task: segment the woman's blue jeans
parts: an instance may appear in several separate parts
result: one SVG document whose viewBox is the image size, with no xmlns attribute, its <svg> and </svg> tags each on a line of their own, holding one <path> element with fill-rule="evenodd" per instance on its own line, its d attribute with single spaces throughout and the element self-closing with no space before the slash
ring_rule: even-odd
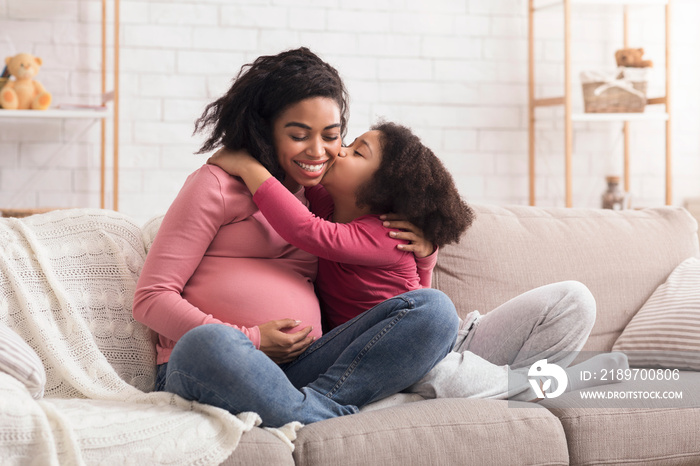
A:
<svg viewBox="0 0 700 466">
<path fill-rule="evenodd" d="M 160 367 L 158 386 L 183 398 L 223 408 L 234 414 L 252 410 L 260 415 L 264 426 L 278 427 L 292 421 L 299 421 L 305 424 L 357 412 L 359 407 L 401 391 L 418 381 L 449 353 L 457 337 L 458 319 L 453 303 L 444 293 L 433 289 L 422 289 L 406 293 L 385 301 L 321 337 L 294 361 L 280 366 L 255 347 L 243 333 L 230 327 L 217 324 L 203 325 L 188 332 L 178 341 L 167 364 Z"/>
</svg>

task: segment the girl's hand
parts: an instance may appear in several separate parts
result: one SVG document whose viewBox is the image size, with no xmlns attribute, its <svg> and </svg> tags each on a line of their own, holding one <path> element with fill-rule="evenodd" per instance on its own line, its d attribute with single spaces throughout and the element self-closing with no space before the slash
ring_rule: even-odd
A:
<svg viewBox="0 0 700 466">
<path fill-rule="evenodd" d="M 291 319 L 281 319 L 267 322 L 258 326 L 260 333 L 260 349 L 277 364 L 287 363 L 296 359 L 314 341 L 314 337 L 308 336 L 313 327 L 309 326 L 295 333 L 286 333 L 281 330 L 296 327 L 301 322 Z"/>
<path fill-rule="evenodd" d="M 409 244 L 398 244 L 397 248 L 403 251 L 413 252 L 416 257 L 423 258 L 432 254 L 435 250 L 435 245 L 431 242 L 424 238 L 423 231 L 400 215 L 396 214 L 386 214 L 379 217 L 384 221 L 383 225 L 386 227 L 399 229 L 404 231 L 390 232 L 390 236 L 396 239 L 409 241 Z"/>
<path fill-rule="evenodd" d="M 242 176 L 242 172 L 253 164 L 261 165 L 256 159 L 255 159 L 245 150 L 240 150 L 232 151 L 225 148 L 221 148 L 216 152 L 207 160 L 207 164 L 215 165 L 221 168 L 232 176 Z"/>
</svg>

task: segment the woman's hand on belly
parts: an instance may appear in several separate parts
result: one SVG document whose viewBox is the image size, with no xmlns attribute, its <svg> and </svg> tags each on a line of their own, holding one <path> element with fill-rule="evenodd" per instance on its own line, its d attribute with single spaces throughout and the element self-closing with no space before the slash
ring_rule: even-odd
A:
<svg viewBox="0 0 700 466">
<path fill-rule="evenodd" d="M 258 325 L 260 332 L 260 350 L 276 363 L 281 364 L 290 362 L 297 358 L 314 341 L 314 337 L 308 335 L 312 330 L 311 325 L 295 333 L 287 333 L 281 330 L 292 328 L 298 326 L 300 322 L 292 319 L 280 319 L 271 321 Z"/>
</svg>

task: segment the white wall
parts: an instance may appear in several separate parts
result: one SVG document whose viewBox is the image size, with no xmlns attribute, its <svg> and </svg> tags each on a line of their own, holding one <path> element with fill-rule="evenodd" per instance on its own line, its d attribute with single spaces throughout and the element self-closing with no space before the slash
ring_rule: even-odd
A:
<svg viewBox="0 0 700 466">
<path fill-rule="evenodd" d="M 464 197 L 471 201 L 526 204 L 528 200 L 527 162 L 527 0 L 215 0 L 121 0 L 121 29 L 120 210 L 142 221 L 166 210 L 188 173 L 207 159 L 193 154 L 202 138 L 192 138 L 193 123 L 206 104 L 226 89 L 240 66 L 259 56 L 306 44 L 339 69 L 352 95 L 349 138 L 360 133 L 380 116 L 412 126 L 449 166 Z M 0 118 L 0 207 L 69 206 L 99 206 L 99 124 L 84 120 L 18 122 Z M 100 90 L 100 0 L 0 0 L 0 57 L 22 52 L 34 53 L 45 60 L 38 79 L 54 93 L 54 103 L 95 103 Z M 674 50 L 674 204 L 700 195 L 700 58 L 698 54 L 700 7 L 695 0 L 674 0 L 673 30 Z M 605 175 L 621 173 L 621 125 L 575 124 L 574 206 L 599 206 Z M 580 6 L 574 12 L 574 69 L 614 67 L 613 52 L 622 45 L 621 8 Z M 633 130 L 632 189 L 636 206 L 664 204 L 663 122 L 634 124 Z M 551 117 L 538 122 L 538 205 L 564 205 L 562 110 L 538 109 L 538 115 Z M 563 46 L 560 8 L 537 15 L 538 96 L 561 95 Z M 652 95 L 663 93 L 663 7 L 640 7 L 632 10 L 632 45 L 644 46 L 656 65 L 650 86 Z M 574 84 L 577 105 L 582 105 L 577 75 Z"/>
</svg>

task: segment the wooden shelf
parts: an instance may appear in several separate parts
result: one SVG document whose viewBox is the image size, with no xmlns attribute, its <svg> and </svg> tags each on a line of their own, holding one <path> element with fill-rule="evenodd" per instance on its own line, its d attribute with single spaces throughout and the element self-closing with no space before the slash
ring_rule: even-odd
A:
<svg viewBox="0 0 700 466">
<path fill-rule="evenodd" d="M 669 115 L 666 113 L 654 112 L 642 113 L 574 113 L 571 117 L 572 121 L 587 122 L 609 122 L 642 121 L 665 121 L 669 119 Z"/>
<path fill-rule="evenodd" d="M 619 6 L 656 5 L 663 6 L 668 4 L 669 0 L 570 0 L 571 5 L 589 5 L 610 6 L 621 5 Z M 564 0 L 543 0 L 539 1 L 535 0 L 533 8 L 535 10 L 541 10 L 553 7 L 560 7 L 564 5 Z"/>
<path fill-rule="evenodd" d="M 120 0 L 112 0 L 114 13 L 113 22 L 113 31 L 114 35 L 113 46 L 113 60 L 114 64 L 113 75 L 114 82 L 112 92 L 107 93 L 107 6 L 108 0 L 101 0 L 101 56 L 102 60 L 101 81 L 102 104 L 112 101 L 111 107 L 93 108 L 51 108 L 47 110 L 10 110 L 0 109 L 0 119 L 17 119 L 25 121 L 48 119 L 87 119 L 100 120 L 101 131 L 100 140 L 100 208 L 105 208 L 106 188 L 106 136 L 107 118 L 112 118 L 112 136 L 113 152 L 112 156 L 113 194 L 112 206 L 113 210 L 118 211 L 119 189 L 119 95 L 120 19 Z"/>
<path fill-rule="evenodd" d="M 579 122 L 620 122 L 643 121 L 665 121 L 669 120 L 669 114 L 664 112 L 659 112 L 623 113 L 588 113 L 579 111 L 571 114 L 571 120 Z M 545 103 L 549 100 L 556 102 L 564 98 L 553 98 L 551 99 L 541 99 L 537 102 Z M 554 103 L 552 104 L 541 104 L 536 107 L 562 105 Z M 550 117 L 537 117 L 541 119 L 551 119 L 559 117 L 552 116 Z"/>
<path fill-rule="evenodd" d="M 664 5 L 668 4 L 668 0 L 571 0 L 573 4 L 583 4 L 606 5 L 627 5 L 631 6 L 642 5 Z"/>
<path fill-rule="evenodd" d="M 572 192 L 573 162 L 572 164 L 574 122 L 622 122 L 624 126 L 623 170 L 625 191 L 630 191 L 630 123 L 636 121 L 655 121 L 664 122 L 666 139 L 665 162 L 666 205 L 672 204 L 672 156 L 671 105 L 672 101 L 671 76 L 671 0 L 529 0 L 528 17 L 528 52 L 529 60 L 528 73 L 529 115 L 528 119 L 529 139 L 528 159 L 530 205 L 535 205 L 536 157 L 535 125 L 537 118 L 536 111 L 537 107 L 554 106 L 564 106 L 564 153 L 565 205 L 572 208 Z M 623 28 L 622 47 L 629 48 L 628 6 L 658 5 L 664 7 L 665 37 L 665 96 L 646 100 L 648 105 L 664 105 L 663 112 L 657 111 L 638 113 L 581 113 L 580 109 L 574 112 L 572 100 L 572 37 L 571 26 L 573 6 L 584 4 L 604 6 L 623 5 Z M 535 12 L 553 6 L 563 6 L 564 46 L 563 66 L 564 70 L 564 97 L 537 98 L 535 91 Z"/>
<path fill-rule="evenodd" d="M 0 118 L 10 118 L 14 119 L 18 118 L 27 119 L 103 119 L 108 117 L 112 114 L 108 108 L 102 109 L 78 109 L 70 110 L 58 109 L 36 110 L 0 110 Z"/>
</svg>

